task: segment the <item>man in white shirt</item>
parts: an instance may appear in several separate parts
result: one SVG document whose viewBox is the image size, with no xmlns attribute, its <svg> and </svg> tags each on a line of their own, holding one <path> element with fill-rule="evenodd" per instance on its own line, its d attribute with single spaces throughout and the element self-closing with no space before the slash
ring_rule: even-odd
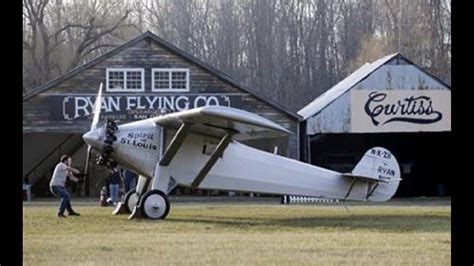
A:
<svg viewBox="0 0 474 266">
<path fill-rule="evenodd" d="M 78 174 L 80 173 L 78 169 L 71 167 L 72 162 L 72 158 L 68 155 L 63 155 L 60 160 L 60 161 L 56 166 L 54 170 L 52 178 L 49 185 L 51 191 L 53 195 L 61 197 L 61 200 L 58 213 L 57 214 L 58 217 L 65 217 L 64 212 L 67 209 L 69 216 L 78 216 L 81 215 L 73 210 L 70 201 L 70 196 L 65 187 L 67 176 L 71 181 L 77 182 L 80 180 L 74 176 L 73 173 Z"/>
</svg>

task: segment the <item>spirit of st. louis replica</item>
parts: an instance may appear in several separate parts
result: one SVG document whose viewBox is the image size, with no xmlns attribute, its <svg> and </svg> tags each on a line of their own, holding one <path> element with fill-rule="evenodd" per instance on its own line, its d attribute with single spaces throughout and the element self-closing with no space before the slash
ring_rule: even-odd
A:
<svg viewBox="0 0 474 266">
<path fill-rule="evenodd" d="M 370 148 L 355 167 L 351 173 L 341 173 L 259 150 L 242 144 L 237 141 L 253 139 L 279 137 L 292 133 L 276 123 L 252 113 L 230 107 L 208 106 L 154 117 L 117 126 L 112 120 L 107 120 L 105 126 L 97 128 L 101 106 L 102 84 L 95 102 L 93 120 L 91 130 L 82 137 L 89 146 L 88 153 L 89 158 L 91 148 L 99 152 L 98 163 L 106 165 L 115 162 L 140 174 L 136 189 L 132 190 L 124 197 L 123 207 L 132 217 L 140 216 L 152 219 L 165 219 L 171 207 L 167 195 L 177 185 L 207 189 L 318 197 L 344 200 L 367 201 L 387 201 L 396 193 L 400 180 L 400 169 L 396 158 L 386 149 L 379 147 Z"/>
</svg>

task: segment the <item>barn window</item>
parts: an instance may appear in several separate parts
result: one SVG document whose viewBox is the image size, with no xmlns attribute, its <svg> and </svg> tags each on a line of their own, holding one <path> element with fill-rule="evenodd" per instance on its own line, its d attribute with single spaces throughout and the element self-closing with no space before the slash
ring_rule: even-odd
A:
<svg viewBox="0 0 474 266">
<path fill-rule="evenodd" d="M 189 91 L 189 69 L 181 69 L 175 68 L 173 69 L 155 68 L 152 71 L 152 91 Z"/>
<path fill-rule="evenodd" d="M 107 78 L 106 76 L 107 84 L 107 91 L 113 92 L 132 91 L 144 91 L 144 68 L 107 68 Z"/>
</svg>

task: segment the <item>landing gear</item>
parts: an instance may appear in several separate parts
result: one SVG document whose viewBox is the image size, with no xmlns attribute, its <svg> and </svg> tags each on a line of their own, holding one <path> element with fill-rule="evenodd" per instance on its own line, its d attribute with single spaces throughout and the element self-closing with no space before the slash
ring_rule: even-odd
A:
<svg viewBox="0 0 474 266">
<path fill-rule="evenodd" d="M 132 213 L 133 208 L 136 206 L 139 200 L 139 197 L 135 189 L 131 189 L 131 190 L 127 192 L 124 198 L 124 205 L 127 212 L 128 214 Z"/>
<path fill-rule="evenodd" d="M 165 193 L 159 190 L 150 190 L 144 194 L 140 202 L 142 214 L 144 217 L 152 219 L 164 219 L 168 215 L 170 208 L 170 204 L 168 198 Z"/>
</svg>

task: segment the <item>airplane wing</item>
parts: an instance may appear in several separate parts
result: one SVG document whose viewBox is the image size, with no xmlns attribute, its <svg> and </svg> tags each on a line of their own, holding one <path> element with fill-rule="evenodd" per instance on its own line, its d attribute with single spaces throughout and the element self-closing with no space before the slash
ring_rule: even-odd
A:
<svg viewBox="0 0 474 266">
<path fill-rule="evenodd" d="M 149 119 L 158 125 L 168 128 L 178 129 L 184 123 L 191 125 L 189 131 L 194 133 L 221 138 L 227 134 L 231 133 L 232 139 L 239 140 L 245 140 L 261 138 L 269 138 L 285 136 L 292 133 L 283 127 L 267 119 L 252 113 L 242 110 L 229 107 L 215 106 L 208 106 L 160 116 Z"/>
</svg>

